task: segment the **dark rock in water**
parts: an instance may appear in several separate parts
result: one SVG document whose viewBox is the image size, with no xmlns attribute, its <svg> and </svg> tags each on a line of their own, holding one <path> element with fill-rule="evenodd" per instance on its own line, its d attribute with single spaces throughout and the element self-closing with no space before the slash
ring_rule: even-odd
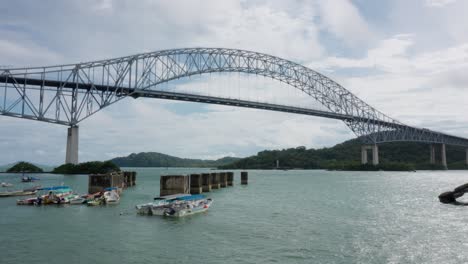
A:
<svg viewBox="0 0 468 264">
<path fill-rule="evenodd" d="M 462 196 L 466 193 L 468 192 L 468 183 L 456 187 L 453 191 L 448 191 L 441 194 L 438 196 L 440 202 L 446 204 L 464 205 L 468 205 L 468 204 L 460 202 L 459 203 L 456 199 Z"/>
<path fill-rule="evenodd" d="M 439 197 L 438 197 L 441 203 L 449 204 L 453 203 L 457 203 L 456 202 L 455 196 L 453 191 L 447 191 L 449 192 L 445 192 L 439 195 Z"/>
<path fill-rule="evenodd" d="M 461 185 L 455 188 L 454 191 L 455 192 L 459 193 L 460 192 L 464 192 L 462 193 L 468 192 L 468 183 Z"/>
</svg>

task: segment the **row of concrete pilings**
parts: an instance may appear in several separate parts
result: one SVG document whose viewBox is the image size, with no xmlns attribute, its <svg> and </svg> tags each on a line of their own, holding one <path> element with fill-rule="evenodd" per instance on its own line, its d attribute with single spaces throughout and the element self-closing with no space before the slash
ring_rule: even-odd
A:
<svg viewBox="0 0 468 264">
<path fill-rule="evenodd" d="M 430 147 L 430 161 L 429 159 L 430 164 L 439 164 L 446 168 L 447 168 L 446 148 L 446 144 L 431 144 Z M 361 164 L 368 164 L 368 150 L 370 150 L 372 157 L 372 161 L 371 159 L 373 165 L 379 165 L 379 155 L 378 144 L 372 145 L 363 145 L 361 148 Z M 466 157 L 465 164 L 468 165 L 468 147 L 466 150 Z M 438 149 L 440 154 L 436 155 Z M 436 159 L 436 156 L 438 156 L 439 160 Z"/>
<path fill-rule="evenodd" d="M 184 175 L 160 175 L 160 196 L 183 193 L 186 194 L 199 194 L 205 192 L 209 192 L 213 189 L 225 188 L 234 185 L 234 172 L 217 172 L 213 173 L 207 173 Z M 241 174 L 241 184 L 245 185 L 248 184 L 248 172 L 244 171 Z"/>
</svg>

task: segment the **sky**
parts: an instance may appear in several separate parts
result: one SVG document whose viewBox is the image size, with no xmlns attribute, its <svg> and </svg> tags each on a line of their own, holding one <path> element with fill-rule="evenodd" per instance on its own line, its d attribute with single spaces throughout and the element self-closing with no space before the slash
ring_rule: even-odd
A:
<svg viewBox="0 0 468 264">
<path fill-rule="evenodd" d="M 137 1 L 123 0 L 29 1 L 21 0 L 13 1 L 1 0 L 0 9 L 0 67 L 40 66 L 91 61 L 165 49 L 191 47 L 212 47 L 235 48 L 261 52 L 297 62 L 328 76 L 380 111 L 406 124 L 468 137 L 468 90 L 468 15 L 468 1 L 462 0 L 354 0 L 288 0 L 207 0 Z M 154 151 L 187 158 L 215 159 L 225 156 L 246 157 L 265 149 L 278 149 L 302 146 L 317 148 L 332 146 L 355 136 L 341 121 L 314 117 L 240 108 L 148 99 L 132 99 L 128 98 L 104 109 L 80 123 L 79 161 L 103 160 L 139 152 Z M 63 163 L 65 158 L 66 126 L 3 116 L 0 117 L 0 165 L 25 160 L 42 164 L 57 165 Z M 279 83 L 234 74 L 179 82 L 171 85 L 179 89 L 195 89 L 221 90 L 228 85 L 262 91 L 257 93 L 277 97 L 288 90 Z"/>
</svg>

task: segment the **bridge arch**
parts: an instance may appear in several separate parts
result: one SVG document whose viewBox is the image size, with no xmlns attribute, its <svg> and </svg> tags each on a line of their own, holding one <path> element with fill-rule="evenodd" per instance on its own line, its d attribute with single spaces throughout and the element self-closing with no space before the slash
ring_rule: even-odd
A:
<svg viewBox="0 0 468 264">
<path fill-rule="evenodd" d="M 239 72 L 269 77 L 290 85 L 302 91 L 323 105 L 333 114 L 331 118 L 342 119 L 354 133 L 368 143 L 374 143 L 394 141 L 417 141 L 433 143 L 449 143 L 468 146 L 466 139 L 437 132 L 408 126 L 378 111 L 331 79 L 311 69 L 294 62 L 263 53 L 236 49 L 214 48 L 183 48 L 157 51 L 112 59 L 56 66 L 0 70 L 0 83 L 5 83 L 5 90 L 16 92 L 20 98 L 9 105 L 0 106 L 0 114 L 73 126 L 100 110 L 128 96 L 135 97 L 160 93 L 160 84 L 178 79 L 200 74 L 220 72 Z M 40 92 L 39 104 L 34 103 L 26 92 L 34 87 Z M 273 107 L 264 105 L 260 106 L 271 111 Z M 290 111 L 280 107 L 277 111 Z M 289 112 L 304 113 L 296 109 Z M 22 104 L 21 110 L 17 107 Z"/>
</svg>

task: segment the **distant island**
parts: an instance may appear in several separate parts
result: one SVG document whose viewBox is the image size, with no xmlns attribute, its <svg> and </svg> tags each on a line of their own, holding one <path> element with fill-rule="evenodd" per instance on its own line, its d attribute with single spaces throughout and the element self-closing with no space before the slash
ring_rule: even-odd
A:
<svg viewBox="0 0 468 264">
<path fill-rule="evenodd" d="M 396 142 L 379 144 L 379 154 L 380 164 L 376 166 L 370 164 L 360 165 L 360 155 L 362 143 L 357 139 L 352 139 L 336 145 L 330 148 L 312 149 L 308 149 L 304 147 L 299 147 L 280 150 L 267 150 L 259 152 L 255 155 L 238 160 L 230 164 L 220 165 L 220 169 L 276 169 L 278 160 L 279 169 L 317 169 L 340 170 L 385 170 L 390 171 L 435 170 L 444 168 L 441 165 L 429 163 L 429 145 L 424 143 L 404 142 Z M 447 146 L 447 160 L 449 169 L 467 169 L 465 162 L 465 149 L 460 147 L 452 146 Z"/>
<path fill-rule="evenodd" d="M 238 158 L 230 157 L 225 157 L 220 159 L 214 160 L 190 159 L 181 158 L 168 155 L 156 152 L 142 152 L 137 154 L 133 153 L 125 157 L 119 157 L 109 160 L 118 166 L 123 167 L 193 167 L 214 168 L 225 165 L 231 164 L 241 159 Z"/>
<path fill-rule="evenodd" d="M 22 161 L 23 162 L 19 162 L 8 169 L 5 171 L 8 173 L 42 173 L 43 171 L 42 169 L 31 163 Z"/>
<path fill-rule="evenodd" d="M 110 161 L 100 162 L 102 161 L 90 161 L 92 162 L 87 162 L 76 164 L 64 164 L 58 167 L 54 168 L 51 173 L 60 174 L 95 174 L 106 173 L 116 171 L 120 171 L 120 167 Z"/>
</svg>

